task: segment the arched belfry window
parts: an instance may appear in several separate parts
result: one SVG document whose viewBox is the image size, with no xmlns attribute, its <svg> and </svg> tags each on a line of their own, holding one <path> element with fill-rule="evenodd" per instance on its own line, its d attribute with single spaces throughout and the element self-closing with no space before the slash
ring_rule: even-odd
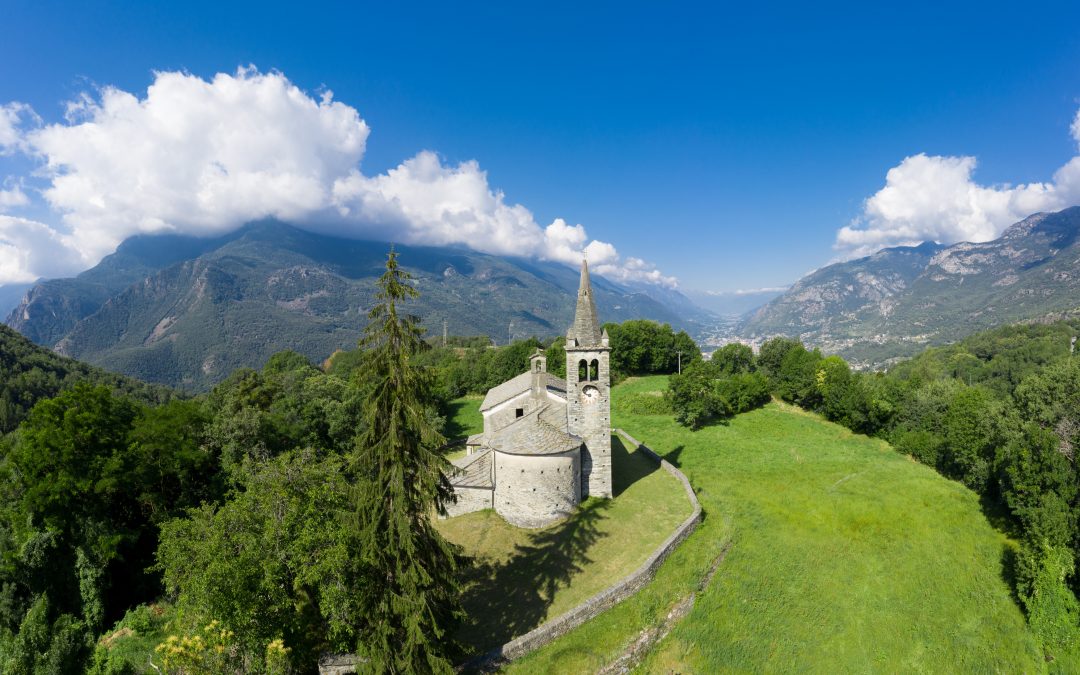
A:
<svg viewBox="0 0 1080 675">
<path fill-rule="evenodd" d="M 589 381 L 595 381 L 599 379 L 599 362 L 597 359 L 593 359 L 590 365 L 589 374 Z"/>
<path fill-rule="evenodd" d="M 578 381 L 586 381 L 588 376 L 588 364 L 586 360 L 583 359 L 579 361 L 578 368 Z"/>
<path fill-rule="evenodd" d="M 542 365 L 540 361 L 538 359 L 535 363 L 535 372 L 539 373 L 542 369 Z"/>
</svg>

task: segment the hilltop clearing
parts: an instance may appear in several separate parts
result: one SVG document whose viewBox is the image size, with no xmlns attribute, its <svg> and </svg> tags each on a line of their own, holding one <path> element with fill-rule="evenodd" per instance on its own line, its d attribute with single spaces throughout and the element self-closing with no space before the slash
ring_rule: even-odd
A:
<svg viewBox="0 0 1080 675">
<path fill-rule="evenodd" d="M 615 423 L 680 467 L 695 487 L 707 516 L 699 529 L 673 554 L 652 583 L 637 596 L 510 667 L 511 672 L 593 672 L 618 659 L 648 628 L 660 625 L 676 605 L 694 595 L 694 605 L 644 657 L 645 672 L 811 671 L 1040 672 L 1044 667 L 1041 654 L 1004 577 L 1013 544 L 985 519 L 976 493 L 901 454 L 882 441 L 864 437 L 780 402 L 692 433 L 667 416 L 628 413 L 627 401 L 657 394 L 665 387 L 665 377 L 632 379 L 613 390 Z M 717 572 L 703 589 L 699 587 L 714 564 Z"/>
</svg>

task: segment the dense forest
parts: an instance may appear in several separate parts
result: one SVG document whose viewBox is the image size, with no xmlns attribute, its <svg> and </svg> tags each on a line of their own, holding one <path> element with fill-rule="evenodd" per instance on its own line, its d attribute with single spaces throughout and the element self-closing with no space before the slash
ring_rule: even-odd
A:
<svg viewBox="0 0 1080 675">
<path fill-rule="evenodd" d="M 951 346 L 930 349 L 884 373 L 853 372 L 842 358 L 806 349 L 799 341 L 777 337 L 763 344 L 757 355 L 744 345 L 730 344 L 670 379 L 667 399 L 680 422 L 691 427 L 723 422 L 730 415 L 767 402 L 772 394 L 855 431 L 885 439 L 898 450 L 963 483 L 982 496 L 987 516 L 1020 543 L 1005 564 L 1005 572 L 1049 658 L 1075 648 L 1080 638 L 1080 580 L 1074 573 L 1074 562 L 1080 553 L 1080 478 L 1076 463 L 1076 448 L 1080 441 L 1080 355 L 1074 355 L 1080 322 L 1062 322 L 1045 325 L 1015 325 L 975 335 Z"/>
</svg>

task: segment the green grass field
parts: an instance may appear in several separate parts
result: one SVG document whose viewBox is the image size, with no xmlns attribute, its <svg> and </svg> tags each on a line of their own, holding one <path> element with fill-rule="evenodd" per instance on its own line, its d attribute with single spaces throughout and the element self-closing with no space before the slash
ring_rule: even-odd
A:
<svg viewBox="0 0 1080 675">
<path fill-rule="evenodd" d="M 637 568 L 692 511 L 680 483 L 642 453 L 628 451 L 620 441 L 613 440 L 614 500 L 588 499 L 571 519 L 540 530 L 526 530 L 510 526 L 491 509 L 437 522 L 437 527 L 448 539 L 463 546 L 467 553 L 476 557 L 478 565 L 468 580 L 463 601 L 471 619 L 456 636 L 473 651 L 482 651 L 503 643 L 576 606 Z"/>
<path fill-rule="evenodd" d="M 448 417 L 444 435 L 450 440 L 460 439 L 483 431 L 483 417 L 478 409 L 484 397 L 476 395 L 469 395 L 455 399 L 447 404 L 448 410 Z"/>
<path fill-rule="evenodd" d="M 483 397 L 476 395 L 468 395 L 455 399 L 447 404 L 447 423 L 443 435 L 450 441 L 458 440 L 483 431 L 483 418 L 479 410 Z M 459 446 L 447 454 L 447 458 L 452 461 L 465 456 L 466 452 L 464 447 Z"/>
<path fill-rule="evenodd" d="M 706 516 L 700 528 L 664 564 L 653 583 L 629 600 L 507 668 L 512 672 L 594 672 L 618 657 L 643 629 L 659 624 L 677 602 L 693 593 L 726 544 L 731 544 L 710 584 L 699 594 L 692 610 L 647 655 L 640 669 L 645 672 L 994 672 L 1025 673 L 1045 671 L 1046 665 L 1002 574 L 1010 542 L 987 522 L 974 493 L 891 449 L 885 442 L 862 437 L 786 405 L 774 403 L 721 425 L 692 432 L 675 424 L 669 415 L 629 414 L 620 401 L 664 388 L 664 377 L 632 379 L 613 390 L 613 421 L 680 467 L 697 490 Z"/>
</svg>

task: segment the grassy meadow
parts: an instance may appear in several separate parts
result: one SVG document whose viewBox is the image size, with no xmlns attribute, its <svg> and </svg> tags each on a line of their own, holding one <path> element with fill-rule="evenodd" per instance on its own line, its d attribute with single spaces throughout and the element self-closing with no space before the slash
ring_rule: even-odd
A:
<svg viewBox="0 0 1080 675">
<path fill-rule="evenodd" d="M 613 390 L 613 421 L 682 469 L 696 489 L 706 515 L 701 527 L 664 564 L 653 583 L 629 600 L 508 668 L 510 672 L 595 672 L 618 658 L 646 627 L 661 625 L 673 606 L 696 592 L 694 607 L 644 656 L 643 672 L 1044 672 L 1046 665 L 1004 578 L 1012 543 L 988 523 L 974 493 L 891 449 L 886 443 L 858 435 L 779 402 L 694 433 L 674 423 L 670 415 L 640 414 L 648 406 L 629 405 L 664 389 L 665 377 L 631 379 Z M 699 588 L 710 567 L 717 571 L 705 588 Z"/>
<path fill-rule="evenodd" d="M 476 395 L 468 395 L 450 401 L 447 405 L 447 423 L 443 435 L 450 441 L 455 441 L 483 431 L 483 418 L 479 410 L 483 397 Z M 463 446 L 456 446 L 447 454 L 447 458 L 452 461 L 465 456 L 467 452 Z"/>
<path fill-rule="evenodd" d="M 446 427 L 444 433 L 447 439 L 452 440 L 463 439 L 470 435 L 483 432 L 483 418 L 479 408 L 484 397 L 477 395 L 469 395 L 452 400 L 448 404 L 448 415 Z"/>
</svg>

